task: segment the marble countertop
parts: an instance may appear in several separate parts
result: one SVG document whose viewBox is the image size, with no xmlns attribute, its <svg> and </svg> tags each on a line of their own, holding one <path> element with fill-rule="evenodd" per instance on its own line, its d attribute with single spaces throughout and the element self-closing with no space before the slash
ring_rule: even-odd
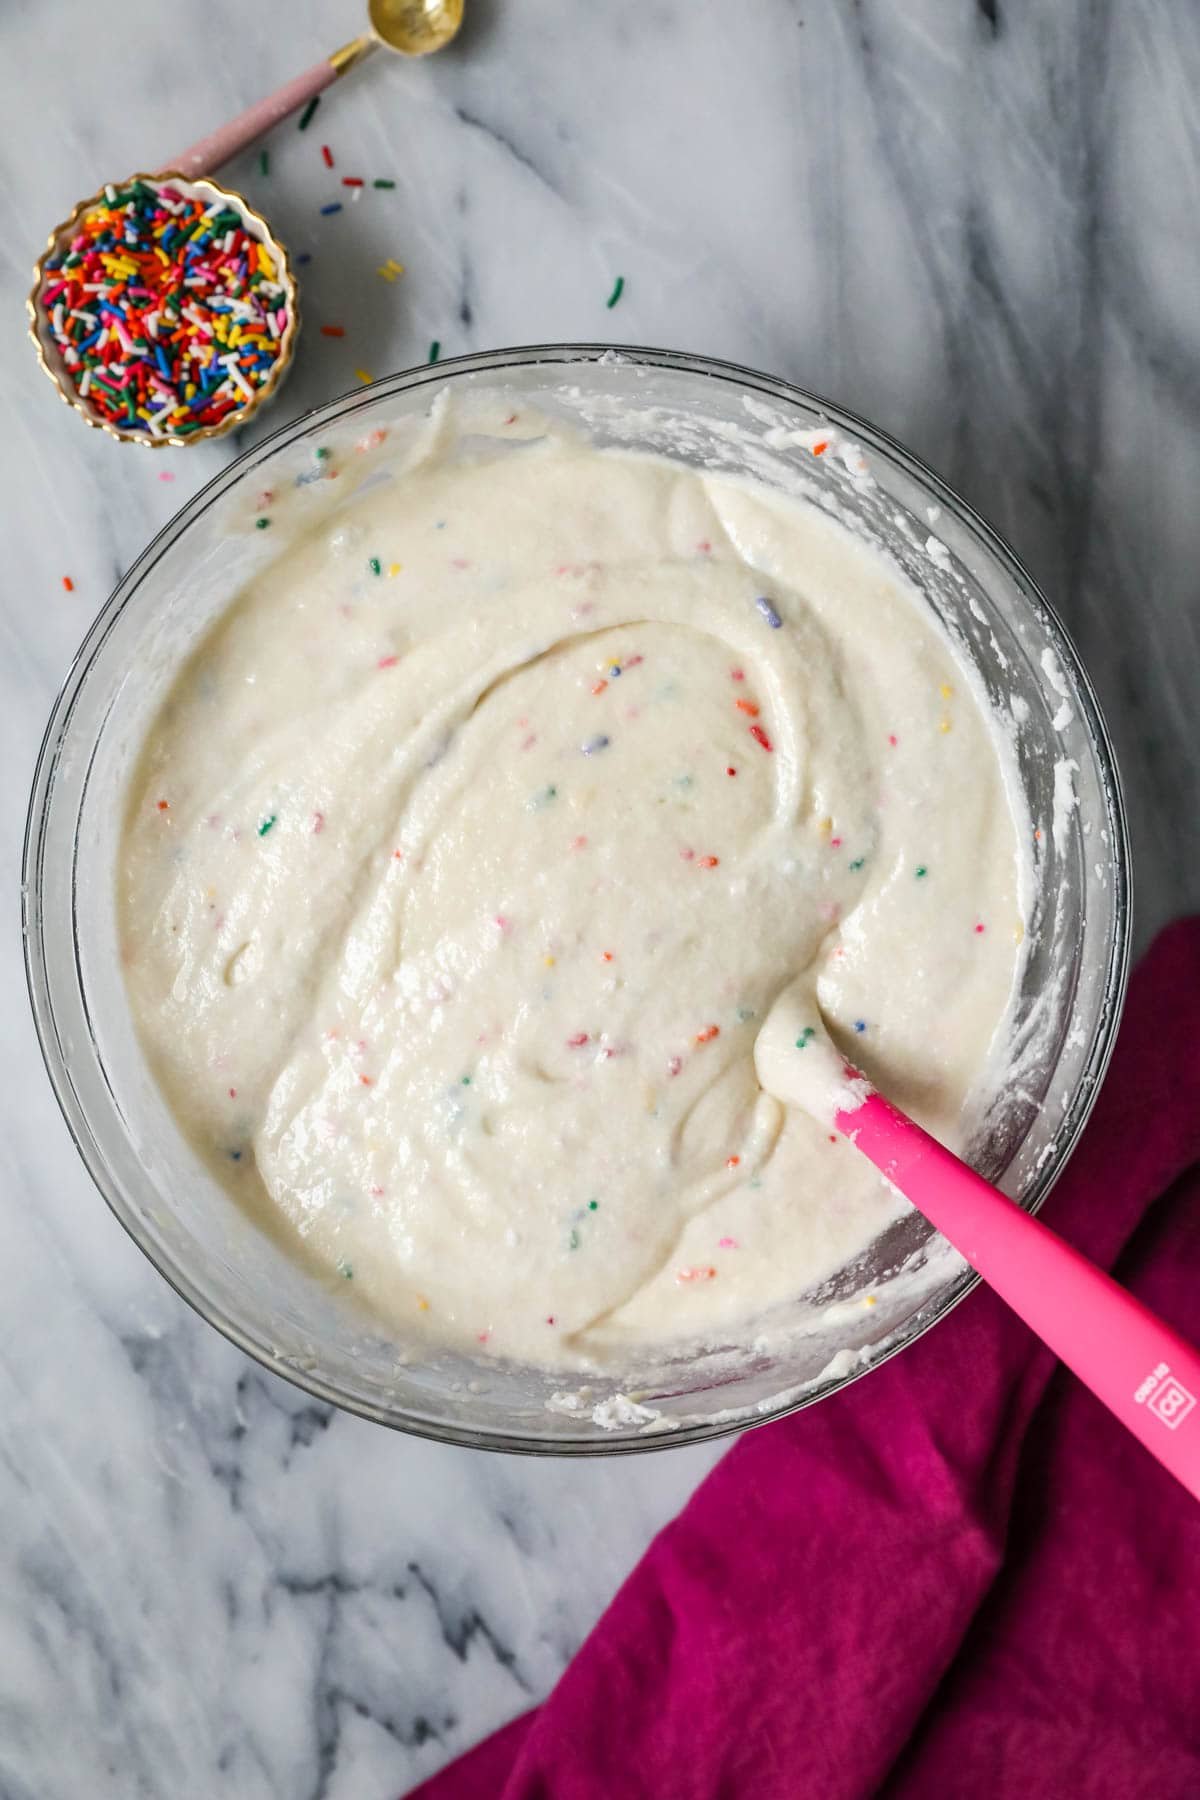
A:
<svg viewBox="0 0 1200 1800">
<path fill-rule="evenodd" d="M 648 343 L 720 355 L 794 379 L 866 415 L 923 454 L 1008 536 L 1065 616 L 1101 693 L 1125 774 L 1134 842 L 1138 938 L 1199 901 L 1200 641 L 1200 236 L 1200 13 L 1154 0 L 1120 10 L 1071 0 L 757 0 L 738 8 L 713 0 L 471 0 L 461 43 L 425 66 L 377 58 L 326 95 L 312 130 L 276 129 L 266 177 L 255 153 L 227 170 L 310 262 L 304 273 L 308 318 L 345 325 L 343 341 L 310 333 L 271 424 L 374 375 L 458 351 L 563 338 Z M 678 1450 L 617 1463 L 500 1459 L 408 1441 L 318 1405 L 243 1359 L 166 1288 L 111 1219 L 77 1161 L 39 1065 L 12 912 L 1 952 L 5 1119 L 0 1217 L 0 1795 L 2 1799 L 395 1796 L 547 1690 L 655 1529 L 675 1512 L 719 1451 Z M 178 0 L 167 10 L 127 0 L 10 0 L 0 13 L 0 49 L 11 83 L 1 144 L 5 560 L 0 722 L 3 839 L 14 884 L 29 778 L 49 706 L 87 624 L 148 537 L 235 452 L 227 446 L 145 457 L 87 431 L 55 399 L 20 330 L 29 266 L 49 227 L 101 179 L 158 162 L 360 28 L 352 0 L 296 0 L 247 10 L 231 0 Z M 396 180 L 325 218 L 343 172 Z M 375 274 L 388 256 L 407 268 L 393 286 Z"/>
</svg>

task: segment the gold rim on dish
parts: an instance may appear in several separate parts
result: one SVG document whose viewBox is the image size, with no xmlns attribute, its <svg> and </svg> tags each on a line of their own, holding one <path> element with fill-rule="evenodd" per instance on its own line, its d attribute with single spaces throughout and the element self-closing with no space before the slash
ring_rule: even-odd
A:
<svg viewBox="0 0 1200 1800">
<path fill-rule="evenodd" d="M 277 390 L 293 360 L 300 322 L 297 285 L 287 251 L 261 214 L 238 193 L 206 177 L 188 177 L 168 172 L 156 174 L 136 173 L 119 183 L 111 183 L 80 203 L 51 234 L 34 267 L 34 281 L 26 302 L 30 333 L 40 366 L 62 398 L 90 427 L 104 431 L 119 442 L 137 444 L 150 449 L 169 447 L 185 448 L 205 440 L 219 437 L 248 423 Z M 237 212 L 274 258 L 288 314 L 276 362 L 268 378 L 255 395 L 220 421 L 185 435 L 165 431 L 160 435 L 125 430 L 102 417 L 77 393 L 50 334 L 50 324 L 39 304 L 48 257 L 73 235 L 84 217 L 106 201 L 108 188 L 125 189 L 138 182 L 156 189 L 174 186 L 187 196 L 204 199 L 208 205 L 217 199 Z"/>
</svg>

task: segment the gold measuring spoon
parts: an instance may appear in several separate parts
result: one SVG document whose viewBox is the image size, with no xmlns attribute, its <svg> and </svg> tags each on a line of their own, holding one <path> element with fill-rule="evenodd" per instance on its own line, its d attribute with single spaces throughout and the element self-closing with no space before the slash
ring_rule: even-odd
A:
<svg viewBox="0 0 1200 1800">
<path fill-rule="evenodd" d="M 381 47 L 412 57 L 429 55 L 445 47 L 456 35 L 462 23 L 465 0 L 368 0 L 370 30 L 337 50 L 165 164 L 163 171 L 191 176 L 207 175 L 235 156 L 288 115 L 318 97 L 324 89 Z"/>
</svg>

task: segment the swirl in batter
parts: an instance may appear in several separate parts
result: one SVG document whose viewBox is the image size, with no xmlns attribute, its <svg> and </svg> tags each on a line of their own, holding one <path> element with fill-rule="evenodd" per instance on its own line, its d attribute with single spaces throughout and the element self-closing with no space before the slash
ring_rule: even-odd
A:
<svg viewBox="0 0 1200 1800">
<path fill-rule="evenodd" d="M 895 571 L 815 507 L 738 482 L 545 434 L 517 446 L 448 431 L 422 459 L 283 547 L 190 655 L 149 734 L 130 789 L 119 880 L 129 999 L 149 1060 L 184 1132 L 239 1199 L 407 1339 L 422 1337 L 569 1369 L 660 1343 L 744 1341 L 767 1316 L 835 1273 L 906 1208 L 848 1144 L 760 1091 L 753 1050 L 773 1005 L 799 981 L 814 989 L 835 1042 L 919 1121 L 955 1145 L 987 1097 L 1021 954 L 1020 837 L 1003 774 L 1004 749 L 946 635 Z"/>
</svg>

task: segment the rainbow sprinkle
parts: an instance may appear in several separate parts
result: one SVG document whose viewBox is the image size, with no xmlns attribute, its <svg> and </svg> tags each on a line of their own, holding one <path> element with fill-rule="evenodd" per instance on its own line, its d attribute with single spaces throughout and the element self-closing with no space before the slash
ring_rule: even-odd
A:
<svg viewBox="0 0 1200 1800">
<path fill-rule="evenodd" d="M 238 212 L 219 199 L 206 206 L 171 186 L 136 182 L 121 190 L 106 188 L 104 200 L 84 215 L 68 245 L 47 258 L 39 305 L 75 393 L 96 415 L 126 433 L 157 439 L 189 435 L 221 424 L 251 403 L 276 372 L 291 320 L 290 303 L 271 252 Z"/>
</svg>

